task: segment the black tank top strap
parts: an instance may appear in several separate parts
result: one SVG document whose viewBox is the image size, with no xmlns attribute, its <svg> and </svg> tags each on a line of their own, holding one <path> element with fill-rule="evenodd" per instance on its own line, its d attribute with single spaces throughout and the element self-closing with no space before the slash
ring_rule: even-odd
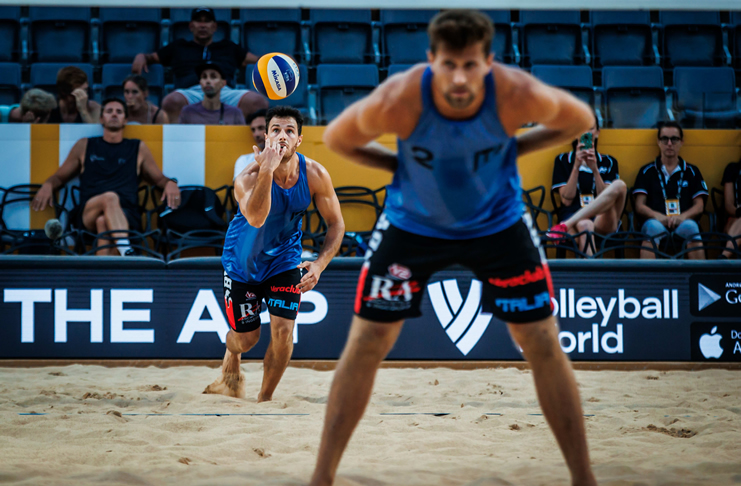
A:
<svg viewBox="0 0 741 486">
<path fill-rule="evenodd" d="M 154 114 L 151 121 L 151 124 L 156 124 L 156 121 L 158 116 L 161 111 L 161 107 L 157 107 L 157 109 Z"/>
</svg>

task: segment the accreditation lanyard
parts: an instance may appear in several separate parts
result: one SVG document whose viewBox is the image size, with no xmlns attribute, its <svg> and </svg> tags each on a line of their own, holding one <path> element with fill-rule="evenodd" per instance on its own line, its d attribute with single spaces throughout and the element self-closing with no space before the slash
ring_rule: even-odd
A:
<svg viewBox="0 0 741 486">
<path fill-rule="evenodd" d="M 664 179 L 663 169 L 658 169 L 657 171 L 665 204 L 666 216 L 676 216 L 681 214 L 680 205 L 682 186 L 683 188 L 683 180 L 685 172 L 684 170 L 680 170 L 680 177 L 678 183 L 677 193 L 675 199 L 668 199 L 666 189 L 666 182 Z M 669 179 L 671 179 L 671 175 L 669 175 Z"/>
<path fill-rule="evenodd" d="M 221 103 L 220 110 L 219 125 L 224 125 L 224 113 L 225 109 L 224 107 L 224 103 Z"/>
<path fill-rule="evenodd" d="M 592 187 L 590 193 L 582 193 L 579 182 L 580 177 L 577 177 L 577 192 L 580 198 L 580 206 L 582 207 L 586 206 L 594 201 L 595 196 L 596 192 L 596 178 L 594 173 L 592 171 Z M 601 159 L 598 154 L 597 168 L 599 167 L 599 163 Z"/>
</svg>

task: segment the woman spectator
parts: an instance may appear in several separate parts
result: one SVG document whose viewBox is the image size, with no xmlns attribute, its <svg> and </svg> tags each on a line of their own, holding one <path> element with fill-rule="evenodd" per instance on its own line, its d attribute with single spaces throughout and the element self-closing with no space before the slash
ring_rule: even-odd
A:
<svg viewBox="0 0 741 486">
<path fill-rule="evenodd" d="M 724 204 L 728 217 L 725 227 L 725 233 L 731 236 L 741 236 L 741 159 L 737 162 L 728 164 L 724 172 L 722 181 L 724 193 Z M 731 251 L 727 250 L 721 254 L 720 258 L 723 259 L 731 258 L 733 254 Z M 726 246 L 729 249 L 733 249 L 733 245 L 730 240 Z M 741 246 L 741 238 L 736 238 L 736 244 Z"/>
<path fill-rule="evenodd" d="M 128 108 L 129 113 L 127 121 L 128 124 L 168 124 L 169 122 L 166 112 L 147 100 L 149 95 L 147 79 L 140 75 L 129 75 L 122 83 L 124 97 Z"/>
</svg>

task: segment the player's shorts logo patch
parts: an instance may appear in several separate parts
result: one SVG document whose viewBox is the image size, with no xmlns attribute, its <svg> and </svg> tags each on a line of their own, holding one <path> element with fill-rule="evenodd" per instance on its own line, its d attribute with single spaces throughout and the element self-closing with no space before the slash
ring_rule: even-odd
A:
<svg viewBox="0 0 741 486">
<path fill-rule="evenodd" d="M 253 293 L 249 291 L 248 290 L 245 294 L 245 298 L 248 299 L 255 299 L 257 298 L 256 294 Z"/>
<path fill-rule="evenodd" d="M 394 277 L 401 280 L 407 280 L 411 278 L 412 274 L 411 270 L 407 267 L 394 262 L 393 264 L 388 267 L 389 274 Z"/>
<path fill-rule="evenodd" d="M 504 288 L 521 286 L 540 281 L 545 279 L 546 276 L 542 266 L 538 266 L 533 272 L 527 270 L 521 275 L 503 279 L 497 278 L 489 278 L 489 283 L 497 287 Z"/>
<path fill-rule="evenodd" d="M 294 285 L 293 285 L 285 287 L 271 286 L 270 289 L 273 292 L 283 292 L 288 293 L 301 294 L 301 290 L 296 286 Z"/>
</svg>

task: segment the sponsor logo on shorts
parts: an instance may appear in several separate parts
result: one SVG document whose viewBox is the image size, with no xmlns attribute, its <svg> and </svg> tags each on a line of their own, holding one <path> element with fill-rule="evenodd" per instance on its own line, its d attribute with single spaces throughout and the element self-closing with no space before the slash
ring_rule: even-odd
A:
<svg viewBox="0 0 741 486">
<path fill-rule="evenodd" d="M 542 266 L 538 266 L 533 272 L 527 270 L 521 275 L 509 278 L 502 279 L 498 278 L 489 278 L 489 283 L 497 287 L 504 288 L 521 286 L 540 281 L 545 279 L 546 276 Z"/>
<path fill-rule="evenodd" d="M 271 286 L 270 289 L 273 292 L 283 292 L 288 293 L 301 294 L 301 293 L 300 289 L 296 286 L 294 285 L 290 285 L 292 286 L 285 287 Z"/>
<path fill-rule="evenodd" d="M 270 298 L 267 303 L 268 307 L 279 308 L 290 310 L 298 312 L 300 303 L 296 302 L 286 303 L 286 301 L 282 299 L 276 299 Z"/>
<path fill-rule="evenodd" d="M 256 305 L 249 303 L 239 304 L 241 316 L 238 322 L 242 322 L 244 320 L 251 320 L 259 315 L 260 305 Z"/>
<path fill-rule="evenodd" d="M 389 274 L 393 277 L 402 280 L 408 280 L 411 278 L 412 274 L 411 270 L 408 267 L 395 263 L 388 267 Z"/>
<path fill-rule="evenodd" d="M 451 279 L 440 282 L 435 282 L 427 286 L 428 291 L 433 308 L 436 315 L 447 335 L 465 357 L 478 343 L 492 318 L 492 314 L 481 311 L 482 283 L 478 280 L 472 280 L 468 294 L 464 302 L 461 296 L 457 280 Z"/>
<path fill-rule="evenodd" d="M 545 307 L 550 307 L 551 303 L 551 298 L 549 292 L 545 291 L 532 297 L 532 300 L 526 297 L 522 298 L 506 299 L 496 299 L 494 304 L 504 312 L 508 313 L 521 312 L 525 312 Z"/>
<path fill-rule="evenodd" d="M 249 291 L 248 290 L 245 294 L 245 298 L 250 299 L 255 299 L 257 298 L 256 294 L 253 293 Z"/>
<path fill-rule="evenodd" d="M 384 277 L 373 275 L 369 295 L 362 298 L 366 306 L 384 310 L 395 311 L 408 310 L 411 306 L 411 302 L 415 294 L 422 290 L 417 281 L 406 280 L 401 282 Z"/>
</svg>

